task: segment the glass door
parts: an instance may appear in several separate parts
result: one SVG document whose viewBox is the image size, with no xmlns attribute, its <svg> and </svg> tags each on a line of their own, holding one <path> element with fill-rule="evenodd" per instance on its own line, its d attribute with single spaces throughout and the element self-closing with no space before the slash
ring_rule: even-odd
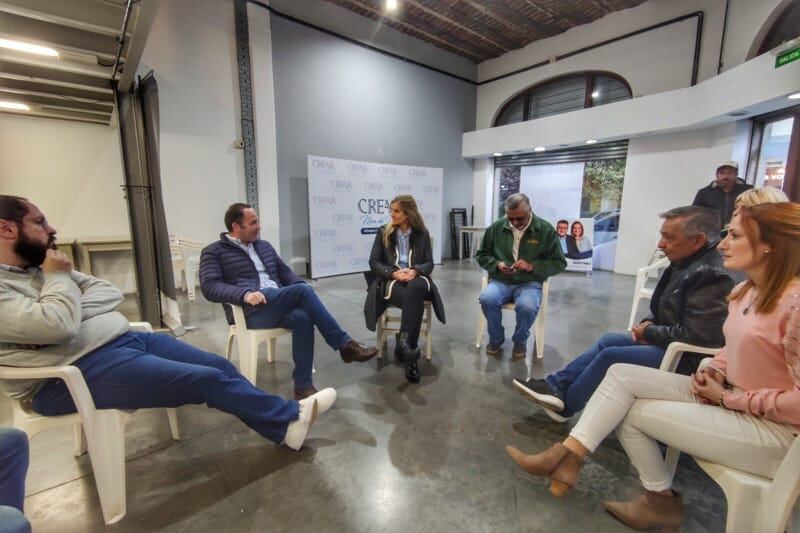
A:
<svg viewBox="0 0 800 533">
<path fill-rule="evenodd" d="M 756 168 L 755 187 L 771 186 L 783 190 L 785 181 L 786 169 L 788 165 L 790 142 L 795 119 L 791 116 L 786 118 L 772 120 L 764 123 L 760 150 L 758 156 L 758 163 Z"/>
</svg>

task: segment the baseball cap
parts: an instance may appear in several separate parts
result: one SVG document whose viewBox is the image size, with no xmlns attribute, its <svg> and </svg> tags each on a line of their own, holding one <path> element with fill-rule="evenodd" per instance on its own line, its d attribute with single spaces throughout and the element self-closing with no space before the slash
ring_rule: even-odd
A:
<svg viewBox="0 0 800 533">
<path fill-rule="evenodd" d="M 731 160 L 727 161 L 725 161 L 721 163 L 717 166 L 717 171 L 722 168 L 725 167 L 731 167 L 737 170 L 739 169 L 739 165 L 737 161 Z"/>
</svg>

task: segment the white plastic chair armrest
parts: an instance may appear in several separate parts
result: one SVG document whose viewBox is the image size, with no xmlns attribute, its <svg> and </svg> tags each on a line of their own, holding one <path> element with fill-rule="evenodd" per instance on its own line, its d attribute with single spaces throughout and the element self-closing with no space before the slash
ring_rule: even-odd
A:
<svg viewBox="0 0 800 533">
<path fill-rule="evenodd" d="M 714 356 L 722 349 L 718 348 L 712 348 L 704 347 L 678 342 L 672 342 L 668 347 L 663 358 L 660 366 L 660 370 L 674 373 L 677 368 L 682 356 L 685 352 L 705 354 Z"/>
<path fill-rule="evenodd" d="M 129 331 L 152 333 L 153 332 L 153 328 L 151 324 L 147 322 L 130 322 L 130 326 Z"/>
<path fill-rule="evenodd" d="M 41 379 L 62 379 L 67 386 L 71 396 L 79 412 L 85 418 L 93 413 L 96 408 L 81 371 L 75 366 L 66 365 L 46 367 L 26 368 L 0 367 L 0 379 L 14 380 Z"/>
<path fill-rule="evenodd" d="M 669 259 L 665 258 L 662 258 L 647 266 L 639 268 L 638 271 L 641 274 L 650 274 L 668 266 L 669 264 Z"/>
</svg>

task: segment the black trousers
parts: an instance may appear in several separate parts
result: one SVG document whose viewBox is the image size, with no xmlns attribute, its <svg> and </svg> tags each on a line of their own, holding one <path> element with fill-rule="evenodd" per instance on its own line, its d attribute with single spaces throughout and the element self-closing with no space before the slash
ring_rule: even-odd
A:
<svg viewBox="0 0 800 533">
<path fill-rule="evenodd" d="M 418 342 L 424 311 L 424 301 L 431 295 L 426 280 L 421 278 L 416 278 L 410 282 L 406 283 L 398 282 L 394 283 L 390 299 L 390 303 L 402 309 L 400 331 L 408 333 L 408 343 L 411 348 L 416 348 Z"/>
</svg>

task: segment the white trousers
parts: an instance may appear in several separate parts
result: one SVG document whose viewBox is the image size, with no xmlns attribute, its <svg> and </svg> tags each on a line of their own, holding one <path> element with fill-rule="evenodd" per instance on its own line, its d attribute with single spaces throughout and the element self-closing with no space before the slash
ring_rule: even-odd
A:
<svg viewBox="0 0 800 533">
<path fill-rule="evenodd" d="M 669 472 L 657 443 L 661 442 L 696 457 L 771 479 L 795 438 L 797 431 L 794 427 L 718 406 L 701 404 L 691 389 L 691 377 L 630 364 L 617 364 L 612 366 L 586 406 L 571 434 L 592 453 L 615 428 L 626 452 L 639 474 L 641 482 L 648 491 L 661 491 L 671 488 L 673 472 Z"/>
</svg>

